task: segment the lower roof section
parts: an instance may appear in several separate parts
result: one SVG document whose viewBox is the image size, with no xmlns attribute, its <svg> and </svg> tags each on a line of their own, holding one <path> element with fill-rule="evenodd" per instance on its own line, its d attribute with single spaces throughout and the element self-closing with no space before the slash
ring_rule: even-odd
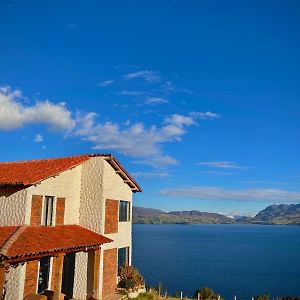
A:
<svg viewBox="0 0 300 300">
<path fill-rule="evenodd" d="M 21 226 L 10 226 L 0 227 L 0 263 L 8 263 L 13 264 L 39 258 L 45 256 L 54 256 L 62 253 L 86 251 L 98 249 L 101 245 L 112 242 L 112 240 L 104 236 L 78 225 L 44 226 L 33 226 L 23 225 Z"/>
</svg>

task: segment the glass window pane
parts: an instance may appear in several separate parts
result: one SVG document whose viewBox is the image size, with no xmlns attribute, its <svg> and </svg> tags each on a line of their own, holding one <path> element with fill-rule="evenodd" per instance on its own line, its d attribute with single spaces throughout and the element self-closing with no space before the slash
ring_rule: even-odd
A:
<svg viewBox="0 0 300 300">
<path fill-rule="evenodd" d="M 125 247 L 123 248 L 119 248 L 118 251 L 118 271 L 119 271 L 121 266 L 126 265 L 130 264 L 129 263 L 129 247 Z"/>
<path fill-rule="evenodd" d="M 126 201 L 120 201 L 119 206 L 119 221 L 129 221 L 130 219 L 130 203 Z"/>
<path fill-rule="evenodd" d="M 50 257 L 42 257 L 40 260 L 40 264 L 38 282 L 38 293 L 40 293 L 47 289 L 48 289 L 49 280 L 50 262 Z"/>
</svg>

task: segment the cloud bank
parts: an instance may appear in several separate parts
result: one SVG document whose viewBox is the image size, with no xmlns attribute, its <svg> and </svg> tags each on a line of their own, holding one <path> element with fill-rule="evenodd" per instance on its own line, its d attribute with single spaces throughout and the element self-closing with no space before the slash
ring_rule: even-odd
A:
<svg viewBox="0 0 300 300">
<path fill-rule="evenodd" d="M 208 162 L 199 162 L 198 165 L 210 167 L 214 168 L 225 169 L 245 169 L 248 167 L 244 167 L 239 165 L 234 162 L 228 161 L 212 161 Z"/>
<path fill-rule="evenodd" d="M 63 132 L 68 138 L 72 137 L 79 138 L 88 142 L 92 143 L 92 149 L 110 151 L 114 151 L 135 159 L 134 163 L 140 163 L 158 167 L 162 167 L 170 165 L 174 165 L 178 163 L 176 159 L 164 153 L 163 148 L 164 144 L 174 142 L 180 142 L 190 126 L 196 126 L 198 118 L 203 119 L 202 115 L 207 115 L 207 112 L 191 113 L 186 115 L 180 114 L 174 114 L 164 117 L 161 124 L 147 125 L 141 122 L 128 122 L 121 124 L 112 121 L 104 122 L 98 121 L 96 112 L 82 113 L 75 113 L 68 109 L 64 102 L 56 103 L 47 100 L 41 101 L 31 104 L 23 97 L 21 92 L 17 90 L 14 91 L 8 87 L 2 87 L 0 90 L 0 130 L 12 130 L 20 128 L 30 124 L 38 124 L 47 126 L 49 129 Z M 166 103 L 166 98 L 148 98 L 148 105 L 154 105 Z M 146 76 L 150 81 L 152 77 L 157 75 L 147 72 L 136 75 L 131 75 L 132 79 L 136 76 Z M 37 135 L 34 142 L 42 142 L 43 138 L 41 135 Z"/>
<path fill-rule="evenodd" d="M 27 105 L 23 103 L 24 98 L 19 90 L 14 91 L 7 87 L 0 87 L 0 130 L 11 130 L 19 128 L 29 124 L 44 124 L 53 130 L 63 130 L 65 131 L 70 130 L 75 127 L 75 122 L 72 118 L 71 112 L 66 107 L 64 102 L 56 103 L 52 103 L 51 101 L 47 100 L 37 102 L 33 105 Z"/>
<path fill-rule="evenodd" d="M 161 190 L 160 194 L 166 196 L 172 196 L 186 198 L 193 198 L 201 200 L 224 200 L 247 201 L 263 201 L 275 203 L 280 203 L 285 202 L 292 203 L 296 203 L 300 201 L 300 192 L 292 192 L 284 190 L 276 189 L 255 189 L 233 190 L 228 190 L 218 187 L 191 186 L 193 187 L 172 188 Z"/>
</svg>

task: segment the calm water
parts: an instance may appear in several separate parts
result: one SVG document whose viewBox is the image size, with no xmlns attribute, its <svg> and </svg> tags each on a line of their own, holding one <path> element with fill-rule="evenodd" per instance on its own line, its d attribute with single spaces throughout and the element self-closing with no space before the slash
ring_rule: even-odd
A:
<svg viewBox="0 0 300 300">
<path fill-rule="evenodd" d="M 251 297 L 268 291 L 272 297 L 289 295 L 300 296 L 300 226 L 274 226 L 252 225 L 133 225 L 133 263 L 144 276 L 148 285 L 157 286 L 160 280 L 168 293 L 173 293 L 183 291 L 183 294 L 191 296 L 197 288 L 207 286 L 219 293 L 226 299 L 233 299 L 234 294 L 240 299 L 251 299 Z"/>
</svg>

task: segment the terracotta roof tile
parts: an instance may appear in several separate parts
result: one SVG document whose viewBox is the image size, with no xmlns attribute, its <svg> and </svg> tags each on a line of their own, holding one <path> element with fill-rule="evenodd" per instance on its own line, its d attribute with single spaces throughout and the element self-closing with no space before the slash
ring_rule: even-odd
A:
<svg viewBox="0 0 300 300">
<path fill-rule="evenodd" d="M 25 226 L 18 227 L 14 226 L 6 227 L 0 227 L 0 262 L 4 260 L 11 261 L 20 261 L 30 259 L 30 257 L 36 257 L 55 254 L 65 252 L 75 252 L 82 251 L 86 249 L 92 249 L 106 243 L 112 242 L 112 240 L 106 237 L 78 225 L 64 225 L 52 227 L 53 226 Z"/>
<path fill-rule="evenodd" d="M 26 161 L 8 162 L 0 162 L 0 186 L 18 185 L 29 186 L 41 182 L 41 181 L 79 165 L 91 158 L 101 156 L 105 158 L 116 171 L 122 171 L 118 173 L 127 184 L 129 185 L 133 192 L 142 192 L 141 188 L 116 159 L 110 154 L 84 154 L 84 155 L 47 159 Z"/>
<path fill-rule="evenodd" d="M 69 169 L 78 165 L 89 159 L 89 155 L 83 155 L 79 156 L 61 158 L 49 159 L 27 161 L 13 162 L 0 162 L 0 185 L 31 185 L 39 182 L 45 179 L 58 174 Z"/>
</svg>

